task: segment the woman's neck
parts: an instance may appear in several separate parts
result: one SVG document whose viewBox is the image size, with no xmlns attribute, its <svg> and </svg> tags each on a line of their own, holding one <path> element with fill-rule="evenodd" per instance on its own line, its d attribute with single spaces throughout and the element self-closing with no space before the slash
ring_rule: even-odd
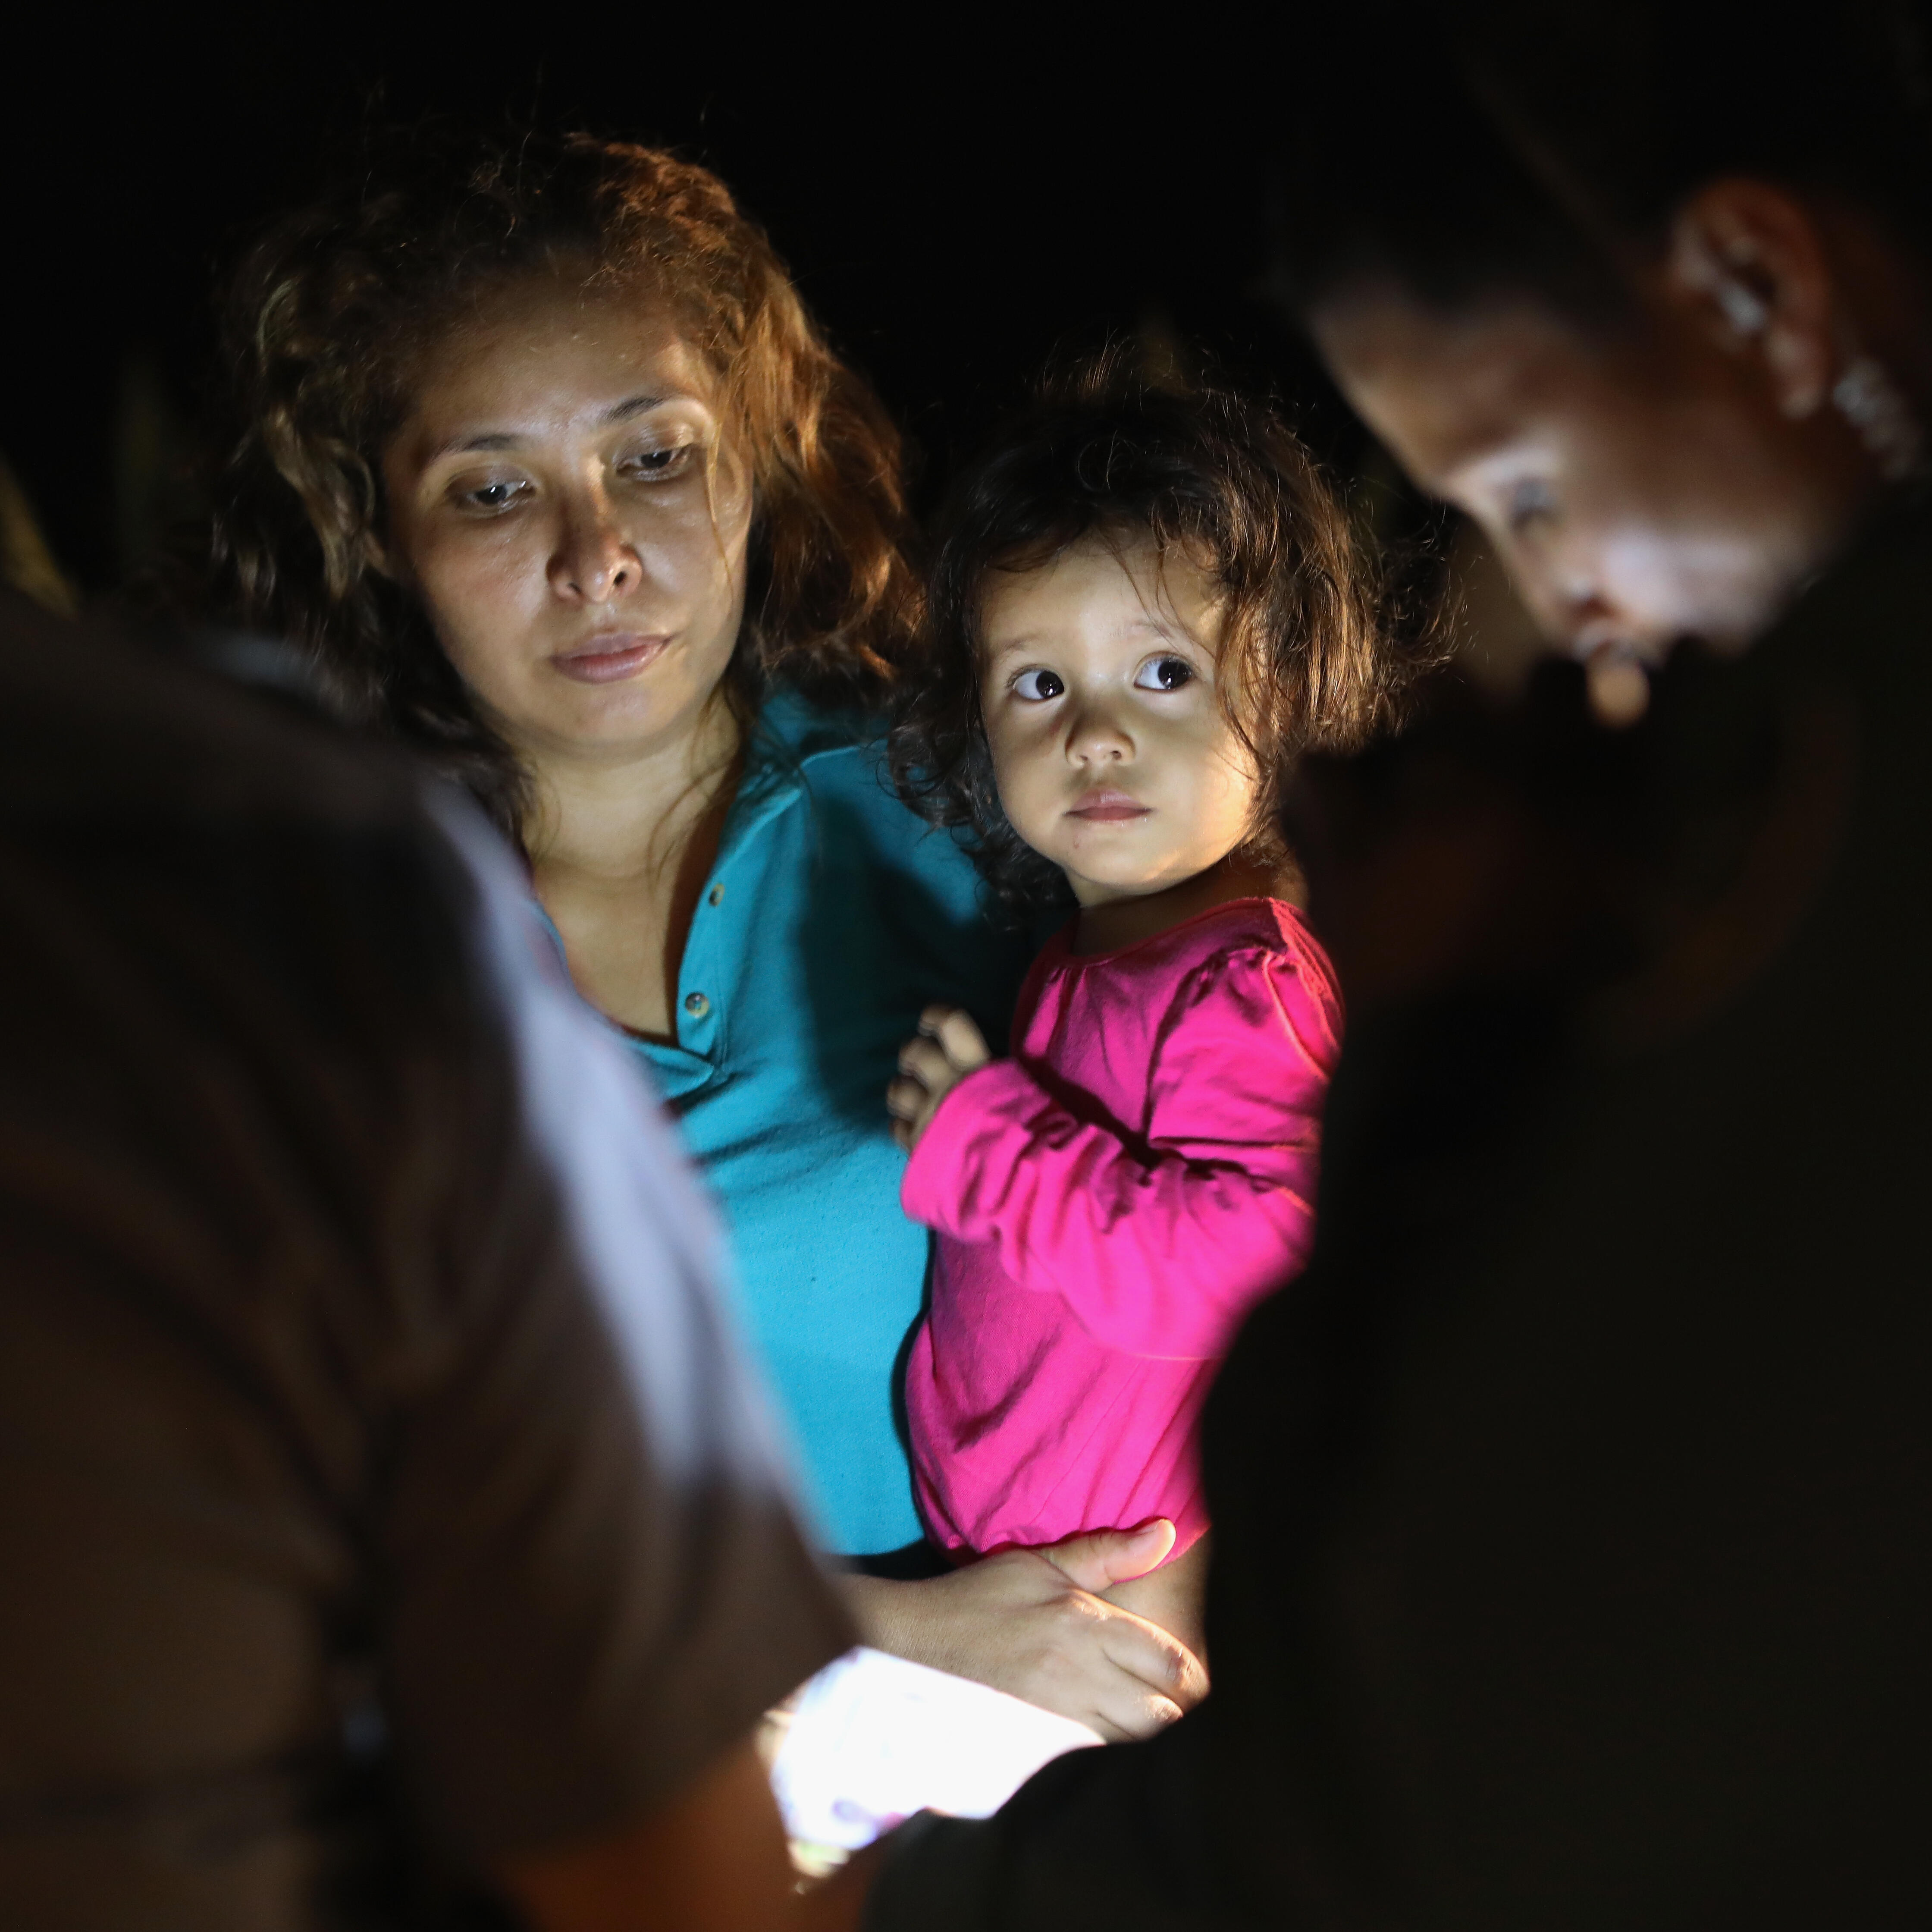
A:
<svg viewBox="0 0 1932 1932">
<path fill-rule="evenodd" d="M 1305 885 L 1298 864 L 1286 854 L 1262 857 L 1237 852 L 1178 884 L 1149 894 L 1108 899 L 1081 906 L 1072 948 L 1076 954 L 1092 955 L 1114 951 L 1184 923 L 1220 904 L 1250 897 L 1275 897 L 1300 906 L 1306 900 Z"/>
<path fill-rule="evenodd" d="M 536 801 L 526 840 L 537 895 L 562 936 L 573 977 L 583 994 L 617 1023 L 652 1038 L 675 1038 L 674 998 L 682 951 L 704 878 L 715 858 L 742 765 L 742 732 L 722 693 L 717 693 L 687 732 L 622 756 L 527 747 L 523 753 L 532 777 Z"/>
</svg>

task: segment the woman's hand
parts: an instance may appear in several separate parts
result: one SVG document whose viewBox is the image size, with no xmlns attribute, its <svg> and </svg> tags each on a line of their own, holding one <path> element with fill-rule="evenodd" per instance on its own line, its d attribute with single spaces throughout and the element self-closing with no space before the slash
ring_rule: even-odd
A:
<svg viewBox="0 0 1932 1932">
<path fill-rule="evenodd" d="M 909 1583 L 856 1576 L 844 1579 L 848 1598 L 867 1642 L 883 1650 L 976 1680 L 1079 1721 L 1114 1741 L 1153 1735 L 1206 1695 L 1207 1672 L 1196 1654 L 1170 1633 L 1092 1594 L 1153 1570 L 1173 1546 L 1173 1525 L 1162 1519 L 1132 1531 L 1094 1531 L 1041 1549 L 1002 1551 L 943 1578 Z"/>
<path fill-rule="evenodd" d="M 904 1045 L 898 1057 L 900 1074 L 886 1089 L 886 1107 L 893 1119 L 894 1137 L 908 1152 L 916 1145 L 940 1102 L 964 1076 L 988 1063 L 991 1056 L 976 1024 L 964 1009 L 934 1005 L 921 1014 L 918 1035 Z"/>
</svg>

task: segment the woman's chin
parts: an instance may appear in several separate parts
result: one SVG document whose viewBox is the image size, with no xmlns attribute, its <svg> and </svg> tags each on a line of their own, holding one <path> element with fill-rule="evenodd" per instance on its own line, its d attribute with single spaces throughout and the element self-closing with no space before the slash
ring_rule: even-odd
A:
<svg viewBox="0 0 1932 1932">
<path fill-rule="evenodd" d="M 652 689 L 640 678 L 619 684 L 573 687 L 566 702 L 530 707 L 520 718 L 512 718 L 505 735 L 534 756 L 607 759 L 632 753 L 645 754 L 669 740 L 690 733 L 705 694 Z"/>
</svg>

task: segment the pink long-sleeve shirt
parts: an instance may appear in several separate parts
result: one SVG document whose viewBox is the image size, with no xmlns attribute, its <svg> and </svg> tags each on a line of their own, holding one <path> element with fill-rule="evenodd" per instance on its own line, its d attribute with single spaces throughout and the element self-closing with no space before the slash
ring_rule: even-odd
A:
<svg viewBox="0 0 1932 1932">
<path fill-rule="evenodd" d="M 942 1103 L 913 1154 L 902 1189 L 906 1212 L 938 1233 L 930 1312 L 911 1351 L 906 1393 L 917 1493 L 932 1533 L 948 1549 L 981 1552 L 1168 1516 L 1184 1549 L 1206 1529 L 1194 1440 L 1198 1413 L 1216 1364 L 1250 1307 L 1303 1266 L 1310 1244 L 1320 1111 L 1340 1041 L 1341 1005 L 1332 966 L 1297 911 L 1280 900 L 1250 898 L 1228 903 L 1117 952 L 1084 957 L 1070 951 L 1071 924 L 1049 942 L 1023 987 L 1013 1026 L 1012 1056 L 968 1075 Z"/>
</svg>

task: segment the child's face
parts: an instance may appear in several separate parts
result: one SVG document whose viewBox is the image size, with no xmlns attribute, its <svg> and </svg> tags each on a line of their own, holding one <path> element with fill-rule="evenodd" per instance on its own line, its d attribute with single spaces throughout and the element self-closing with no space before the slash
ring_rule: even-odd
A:
<svg viewBox="0 0 1932 1932">
<path fill-rule="evenodd" d="M 1218 681 L 1222 614 L 1211 578 L 1176 551 L 1160 560 L 1150 541 L 1109 544 L 1094 539 L 1033 570 L 989 572 L 982 599 L 982 703 L 1001 807 L 1023 840 L 1064 870 L 1082 906 L 1144 895 L 1180 884 L 1223 859 L 1249 833 L 1258 786 L 1254 760 L 1232 724 Z"/>
</svg>

